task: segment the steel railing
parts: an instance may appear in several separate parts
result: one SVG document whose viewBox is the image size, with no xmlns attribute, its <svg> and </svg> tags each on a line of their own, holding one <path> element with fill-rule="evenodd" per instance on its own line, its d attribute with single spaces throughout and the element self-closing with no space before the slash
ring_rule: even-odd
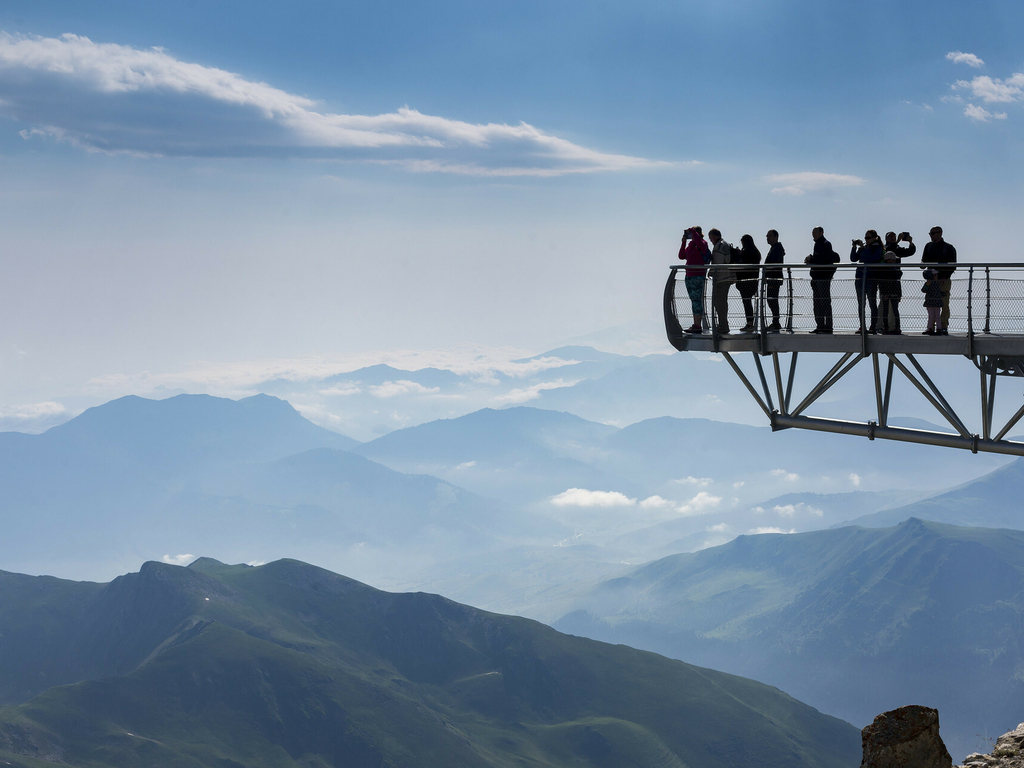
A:
<svg viewBox="0 0 1024 768">
<path fill-rule="evenodd" d="M 783 271 L 778 287 L 778 331 L 784 333 L 812 332 L 816 327 L 813 282 L 809 271 L 822 268 L 803 264 L 764 265 L 721 265 L 693 266 L 681 264 L 670 266 L 671 272 L 665 294 L 666 323 L 677 322 L 680 333 L 693 324 L 691 300 L 684 280 L 678 279 L 680 270 L 702 277 L 700 303 L 704 332 L 716 336 L 739 333 L 746 326 L 751 334 L 774 332 L 775 309 L 768 293 L 773 286 L 764 271 Z M 834 275 L 828 282 L 833 334 L 868 333 L 872 330 L 871 296 L 875 296 L 875 330 L 894 329 L 895 321 L 889 308 L 894 304 L 899 314 L 899 328 L 903 334 L 921 334 L 927 327 L 922 271 L 935 265 L 905 262 L 899 265 L 836 264 Z M 971 336 L 978 334 L 1024 335 L 1024 263 L 960 263 L 950 277 L 948 333 Z M 720 315 L 713 300 L 716 290 L 726 295 L 727 312 Z M 749 307 L 745 307 L 743 297 L 749 297 Z"/>
</svg>

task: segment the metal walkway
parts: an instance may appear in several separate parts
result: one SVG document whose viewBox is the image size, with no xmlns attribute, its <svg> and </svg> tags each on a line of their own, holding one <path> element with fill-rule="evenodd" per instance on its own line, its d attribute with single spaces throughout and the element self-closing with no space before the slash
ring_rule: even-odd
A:
<svg viewBox="0 0 1024 768">
<path fill-rule="evenodd" d="M 771 280 L 764 280 L 765 265 L 717 265 L 700 268 L 672 265 L 663 300 L 668 341 L 679 351 L 720 352 L 768 418 L 774 430 L 797 428 L 919 443 L 987 452 L 1024 456 L 1024 443 L 1005 438 L 1024 416 L 1024 404 L 1002 425 L 993 424 L 997 380 L 1001 377 L 1024 378 L 1024 264 L 960 264 L 951 277 L 949 335 L 922 335 L 927 323 L 922 294 L 921 263 L 903 263 L 901 280 L 895 267 L 877 265 L 872 268 L 890 295 L 900 289 L 903 295 L 899 305 L 901 335 L 870 334 L 871 316 L 868 300 L 858 301 L 856 265 L 839 264 L 830 283 L 833 334 L 813 334 L 815 308 L 808 265 L 783 265 L 782 279 L 777 281 L 779 331 L 769 331 L 774 319 L 769 294 Z M 820 418 L 805 413 L 819 398 L 861 362 L 871 360 L 877 419 L 864 422 Z M 927 355 L 960 355 L 972 362 L 980 377 L 977 428 L 973 431 L 950 405 L 917 358 Z M 953 434 L 887 425 L 892 384 L 896 371 L 952 426 Z M 799 353 L 838 353 L 837 363 L 801 398 L 794 400 L 794 383 Z M 692 324 L 692 302 L 679 270 L 704 271 L 702 306 L 705 332 L 693 335 L 682 330 Z M 716 281 L 727 287 L 728 317 L 720 318 L 714 310 L 711 290 Z M 733 357 L 740 352 L 751 352 L 756 376 L 747 376 Z M 748 319 L 738 286 L 745 286 L 752 314 Z M 722 333 L 721 328 L 740 329 L 752 320 L 753 332 Z M 880 330 L 885 322 L 879 300 L 877 326 Z M 789 352 L 788 365 L 780 356 Z M 769 366 L 761 361 L 770 356 Z"/>
</svg>

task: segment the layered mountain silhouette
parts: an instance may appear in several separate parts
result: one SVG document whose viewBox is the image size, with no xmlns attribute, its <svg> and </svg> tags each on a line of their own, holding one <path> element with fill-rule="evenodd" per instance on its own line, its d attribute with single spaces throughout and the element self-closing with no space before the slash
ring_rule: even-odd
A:
<svg viewBox="0 0 1024 768">
<path fill-rule="evenodd" d="M 434 595 L 386 593 L 301 562 L 284 560 L 259 567 L 233 566 L 202 558 L 187 568 L 148 562 L 138 571 L 101 585 L 0 573 L 0 698 L 0 759 L 11 765 L 36 767 L 58 761 L 75 765 L 310 766 L 618 766 L 852 768 L 859 758 L 859 734 L 851 725 L 822 714 L 769 686 L 632 649 L 564 635 L 536 622 L 484 612 Z"/>
<path fill-rule="evenodd" d="M 912 702 L 939 708 L 944 738 L 954 755 L 974 751 L 979 735 L 1012 727 L 1024 709 L 1024 655 L 1019 626 L 1024 607 L 1024 531 L 956 527 L 913 519 L 884 530 L 852 527 L 790 535 L 742 536 L 723 546 L 664 558 L 597 586 L 576 602 L 576 609 L 554 625 L 561 630 L 640 647 L 768 682 L 815 706 L 862 726 L 876 714 Z"/>
<path fill-rule="evenodd" d="M 402 474 L 350 452 L 356 441 L 313 425 L 284 401 L 262 395 L 239 401 L 184 395 L 158 402 L 129 396 L 94 409 L 41 435 L 0 433 L 0 517 L 7 535 L 0 537 L 0 556 L 5 564 L 27 571 L 102 577 L 149 557 L 208 549 L 243 560 L 268 559 L 295 551 L 328 563 L 361 557 L 369 564 L 369 552 L 392 549 L 391 560 L 379 558 L 385 570 L 409 555 L 403 547 L 412 546 L 426 558 L 442 557 L 445 552 L 490 546 L 530 525 L 527 516 L 509 514 L 506 508 L 437 478 Z"/>
</svg>

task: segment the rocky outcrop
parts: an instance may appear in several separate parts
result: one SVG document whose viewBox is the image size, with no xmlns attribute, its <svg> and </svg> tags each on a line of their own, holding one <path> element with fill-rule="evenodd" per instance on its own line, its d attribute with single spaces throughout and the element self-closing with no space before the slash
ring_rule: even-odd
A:
<svg viewBox="0 0 1024 768">
<path fill-rule="evenodd" d="M 998 738 L 992 752 L 988 754 L 975 753 L 968 756 L 959 768 L 1024 768 L 1024 723 L 1020 723 L 1014 730 L 1004 734 Z"/>
<path fill-rule="evenodd" d="M 952 768 L 952 759 L 939 734 L 938 710 L 922 706 L 910 705 L 880 714 L 862 730 L 863 758 L 861 768 Z"/>
</svg>

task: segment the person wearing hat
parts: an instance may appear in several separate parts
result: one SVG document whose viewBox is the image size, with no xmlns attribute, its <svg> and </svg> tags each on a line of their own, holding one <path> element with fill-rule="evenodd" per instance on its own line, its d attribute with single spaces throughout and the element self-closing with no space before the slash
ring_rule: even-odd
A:
<svg viewBox="0 0 1024 768">
<path fill-rule="evenodd" d="M 897 335 L 901 333 L 898 308 L 902 295 L 901 281 L 902 271 L 898 265 L 902 259 L 912 256 L 916 253 L 916 247 L 909 232 L 903 232 L 898 235 L 890 230 L 885 236 L 885 264 L 894 264 L 897 266 L 886 266 L 882 272 L 879 287 L 881 297 L 883 333 Z M 906 242 L 907 246 L 901 246 L 900 242 Z M 891 253 L 894 261 L 889 258 Z"/>
<path fill-rule="evenodd" d="M 941 227 L 935 226 L 928 232 L 932 241 L 925 245 L 922 257 L 922 263 L 942 265 L 935 268 L 938 283 L 942 290 L 941 327 L 938 333 L 942 335 L 948 335 L 948 327 L 950 315 L 949 305 L 952 275 L 956 268 L 957 256 L 956 248 L 943 240 L 943 231 Z"/>
</svg>

